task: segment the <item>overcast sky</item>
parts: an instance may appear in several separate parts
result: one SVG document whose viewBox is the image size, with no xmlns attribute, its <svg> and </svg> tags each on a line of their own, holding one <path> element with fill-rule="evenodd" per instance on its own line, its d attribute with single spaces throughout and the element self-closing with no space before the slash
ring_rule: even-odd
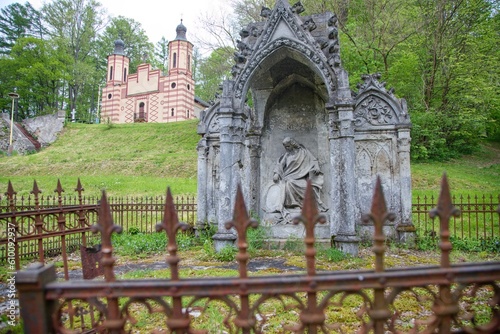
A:
<svg viewBox="0 0 500 334">
<path fill-rule="evenodd" d="M 165 1 L 157 0 L 98 0 L 108 12 L 110 16 L 115 17 L 121 15 L 133 19 L 141 24 L 151 42 L 155 44 L 164 36 L 167 40 L 171 40 L 175 38 L 175 30 L 182 18 L 183 22 L 187 29 L 187 39 L 194 42 L 194 36 L 201 36 L 202 32 L 198 19 L 202 13 L 210 12 L 219 13 L 218 8 L 222 5 L 228 8 L 230 0 L 183 0 L 177 1 L 169 0 Z M 32 4 L 35 9 L 40 9 L 43 3 L 50 3 L 52 0 L 28 0 Z M 24 4 L 26 0 L 0 0 L 0 9 L 12 3 L 18 2 Z"/>
</svg>

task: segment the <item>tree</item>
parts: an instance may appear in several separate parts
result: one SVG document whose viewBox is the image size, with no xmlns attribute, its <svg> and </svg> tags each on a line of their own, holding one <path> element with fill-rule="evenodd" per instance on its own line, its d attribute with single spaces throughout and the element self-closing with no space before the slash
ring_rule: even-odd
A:
<svg viewBox="0 0 500 334">
<path fill-rule="evenodd" d="M 61 88 L 67 76 L 64 64 L 63 54 L 58 53 L 50 41 L 40 39 L 32 37 L 27 37 L 18 39 L 11 52 L 11 56 L 5 64 L 10 68 L 10 81 L 22 98 L 19 101 L 19 117 L 24 118 L 42 115 L 56 112 L 61 98 Z"/>
<path fill-rule="evenodd" d="M 30 36 L 40 38 L 44 38 L 46 31 L 42 24 L 41 13 L 33 8 L 29 2 L 24 5 L 18 3 L 14 3 L 5 7 L 0 10 L 0 54 L 9 54 L 17 39 Z"/>
<path fill-rule="evenodd" d="M 42 11 L 44 18 L 48 25 L 50 37 L 54 40 L 58 47 L 59 51 L 68 55 L 68 63 L 65 64 L 69 74 L 67 83 L 68 105 L 68 110 L 75 110 L 79 113 L 86 114 L 91 104 L 91 98 L 82 94 L 83 92 L 88 91 L 84 86 L 96 81 L 91 78 L 97 74 L 97 65 L 95 44 L 99 31 L 105 26 L 105 11 L 101 5 L 95 0 L 54 0 L 53 2 L 46 4 L 42 7 Z M 86 118 L 86 116 L 78 116 L 81 118 Z"/>
<path fill-rule="evenodd" d="M 231 77 L 230 70 L 233 63 L 233 59 L 227 57 L 228 50 L 221 48 L 212 52 L 208 58 L 201 60 L 198 72 L 196 95 L 206 101 L 210 101 L 214 99 L 215 93 L 219 91 L 219 87 L 222 81 Z"/>
<path fill-rule="evenodd" d="M 130 58 L 130 63 L 129 70 L 131 74 L 136 71 L 139 64 L 148 60 L 155 65 L 158 65 L 158 61 L 154 61 L 154 45 L 150 43 L 147 36 L 140 23 L 132 19 L 121 16 L 112 19 L 106 27 L 103 33 L 98 40 L 99 50 L 99 57 L 105 66 L 106 62 L 107 56 L 113 53 L 114 47 L 114 43 L 117 39 L 121 39 L 124 43 L 124 51 L 126 56 Z"/>
<path fill-rule="evenodd" d="M 234 15 L 234 20 L 242 27 L 249 24 L 254 22 L 258 22 L 264 20 L 264 18 L 260 16 L 262 7 L 273 8 L 275 4 L 275 0 L 232 0 L 231 3 L 233 9 Z"/>
<path fill-rule="evenodd" d="M 163 73 L 167 73 L 168 69 L 168 61 L 169 49 L 168 47 L 169 43 L 163 35 L 161 39 L 156 45 L 155 50 L 155 55 L 156 59 L 160 64 L 160 68 Z"/>
</svg>

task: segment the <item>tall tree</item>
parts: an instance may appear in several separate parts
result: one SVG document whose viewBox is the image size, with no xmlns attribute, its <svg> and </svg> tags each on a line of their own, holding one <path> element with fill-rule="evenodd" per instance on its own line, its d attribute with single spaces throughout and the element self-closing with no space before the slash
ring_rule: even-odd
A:
<svg viewBox="0 0 500 334">
<path fill-rule="evenodd" d="M 110 23 L 106 27 L 103 33 L 98 40 L 99 50 L 99 55 L 101 62 L 106 62 L 106 57 L 112 53 L 114 49 L 114 43 L 117 39 L 121 39 L 124 43 L 124 52 L 130 59 L 130 73 L 135 72 L 139 64 L 147 60 L 157 66 L 159 62 L 155 60 L 154 54 L 155 56 L 154 46 L 149 40 L 141 24 L 135 20 L 121 16 L 112 18 Z"/>
<path fill-rule="evenodd" d="M 201 60 L 197 76 L 197 82 L 196 95 L 206 101 L 211 101 L 215 99 L 215 94 L 219 91 L 219 87 L 223 80 L 231 78 L 230 69 L 233 63 L 233 59 L 227 57 L 228 50 L 221 48 L 212 52 L 208 58 Z"/>
<path fill-rule="evenodd" d="M 45 34 L 45 29 L 42 23 L 41 13 L 33 8 L 29 2 L 26 2 L 26 4 L 14 3 L 0 9 L 0 53 L 4 54 L 8 54 L 14 45 L 17 39 L 30 36 L 40 38 L 44 38 Z"/>
<path fill-rule="evenodd" d="M 99 32 L 104 26 L 106 22 L 105 10 L 96 0 L 54 0 L 53 2 L 45 4 L 42 8 L 42 12 L 49 28 L 49 33 L 51 37 L 58 45 L 60 52 L 64 52 L 70 56 L 71 61 L 66 64 L 69 73 L 68 88 L 68 109 L 77 111 L 78 113 L 87 114 L 91 100 L 89 96 L 79 95 L 86 90 L 84 86 L 90 83 L 89 79 L 96 75 L 96 57 L 95 42 Z"/>
<path fill-rule="evenodd" d="M 161 39 L 156 45 L 155 50 L 155 56 L 160 65 L 160 68 L 163 73 L 167 73 L 168 69 L 168 61 L 169 49 L 168 47 L 169 43 L 163 35 Z"/>
<path fill-rule="evenodd" d="M 64 54 L 58 53 L 50 41 L 40 39 L 32 37 L 28 37 L 18 39 L 11 52 L 11 56 L 6 63 L 9 69 L 11 84 L 15 86 L 21 97 L 19 100 L 19 116 L 23 118 L 37 116 L 56 112 L 61 98 L 60 92 L 67 75 L 64 64 Z"/>
</svg>

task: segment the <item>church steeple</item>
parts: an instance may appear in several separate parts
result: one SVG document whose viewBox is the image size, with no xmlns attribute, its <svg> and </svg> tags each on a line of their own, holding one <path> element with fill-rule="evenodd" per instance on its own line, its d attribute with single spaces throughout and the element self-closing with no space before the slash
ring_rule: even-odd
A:
<svg viewBox="0 0 500 334">
<path fill-rule="evenodd" d="M 176 31 L 177 35 L 175 39 L 176 40 L 182 40 L 187 41 L 186 35 L 187 29 L 183 24 L 183 23 L 181 18 L 181 23 L 177 26 Z"/>
<path fill-rule="evenodd" d="M 124 42 L 120 39 L 117 39 L 114 43 L 114 50 L 112 54 L 108 56 L 108 67 L 107 82 L 111 84 L 118 84 L 126 82 L 127 80 L 129 64 L 130 60 L 125 54 L 124 50 L 125 46 Z"/>
<path fill-rule="evenodd" d="M 169 75 L 173 75 L 175 73 L 179 74 L 182 73 L 191 76 L 192 74 L 191 61 L 192 63 L 192 51 L 193 47 L 192 43 L 187 40 L 186 35 L 187 29 L 184 25 L 181 18 L 181 23 L 177 26 L 176 31 L 176 38 L 169 43 Z"/>
</svg>

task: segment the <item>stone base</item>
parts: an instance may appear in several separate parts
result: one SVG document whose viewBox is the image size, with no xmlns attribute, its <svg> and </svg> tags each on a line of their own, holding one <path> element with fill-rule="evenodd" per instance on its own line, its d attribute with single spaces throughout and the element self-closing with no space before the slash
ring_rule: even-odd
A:
<svg viewBox="0 0 500 334">
<path fill-rule="evenodd" d="M 215 251 L 218 253 L 225 247 L 230 246 L 234 246 L 235 242 L 237 238 L 235 234 L 229 233 L 223 233 L 217 232 L 213 237 Z"/>
<path fill-rule="evenodd" d="M 296 224 L 274 224 L 263 222 L 262 225 L 266 230 L 268 239 L 274 239 L 281 240 L 298 239 L 303 240 L 305 237 L 305 228 L 302 223 Z M 314 233 L 316 239 L 326 239 L 330 240 L 330 227 L 328 222 L 324 224 L 318 224 L 315 226 Z"/>
<path fill-rule="evenodd" d="M 361 240 L 365 242 L 372 242 L 374 237 L 374 225 L 372 224 L 360 224 L 358 227 L 358 233 Z M 386 240 L 394 241 L 398 241 L 398 233 L 394 224 L 388 224 L 383 226 L 383 231 L 384 235 L 386 238 Z"/>
<path fill-rule="evenodd" d="M 264 241 L 263 249 L 273 249 L 288 250 L 292 250 L 305 251 L 305 244 L 303 239 L 286 239 L 288 240 L 282 239 L 268 239 Z M 323 250 L 331 248 L 331 239 L 315 239 L 315 246 L 316 250 Z"/>
<path fill-rule="evenodd" d="M 359 248 L 359 243 L 360 239 L 357 236 L 353 235 L 338 235 L 334 237 L 333 236 L 332 241 L 333 245 L 344 253 L 347 254 L 357 257 L 358 256 Z"/>
<path fill-rule="evenodd" d="M 416 246 L 416 229 L 414 225 L 410 224 L 402 224 L 397 227 L 398 238 L 398 242 L 406 245 L 410 248 L 415 248 Z"/>
</svg>

